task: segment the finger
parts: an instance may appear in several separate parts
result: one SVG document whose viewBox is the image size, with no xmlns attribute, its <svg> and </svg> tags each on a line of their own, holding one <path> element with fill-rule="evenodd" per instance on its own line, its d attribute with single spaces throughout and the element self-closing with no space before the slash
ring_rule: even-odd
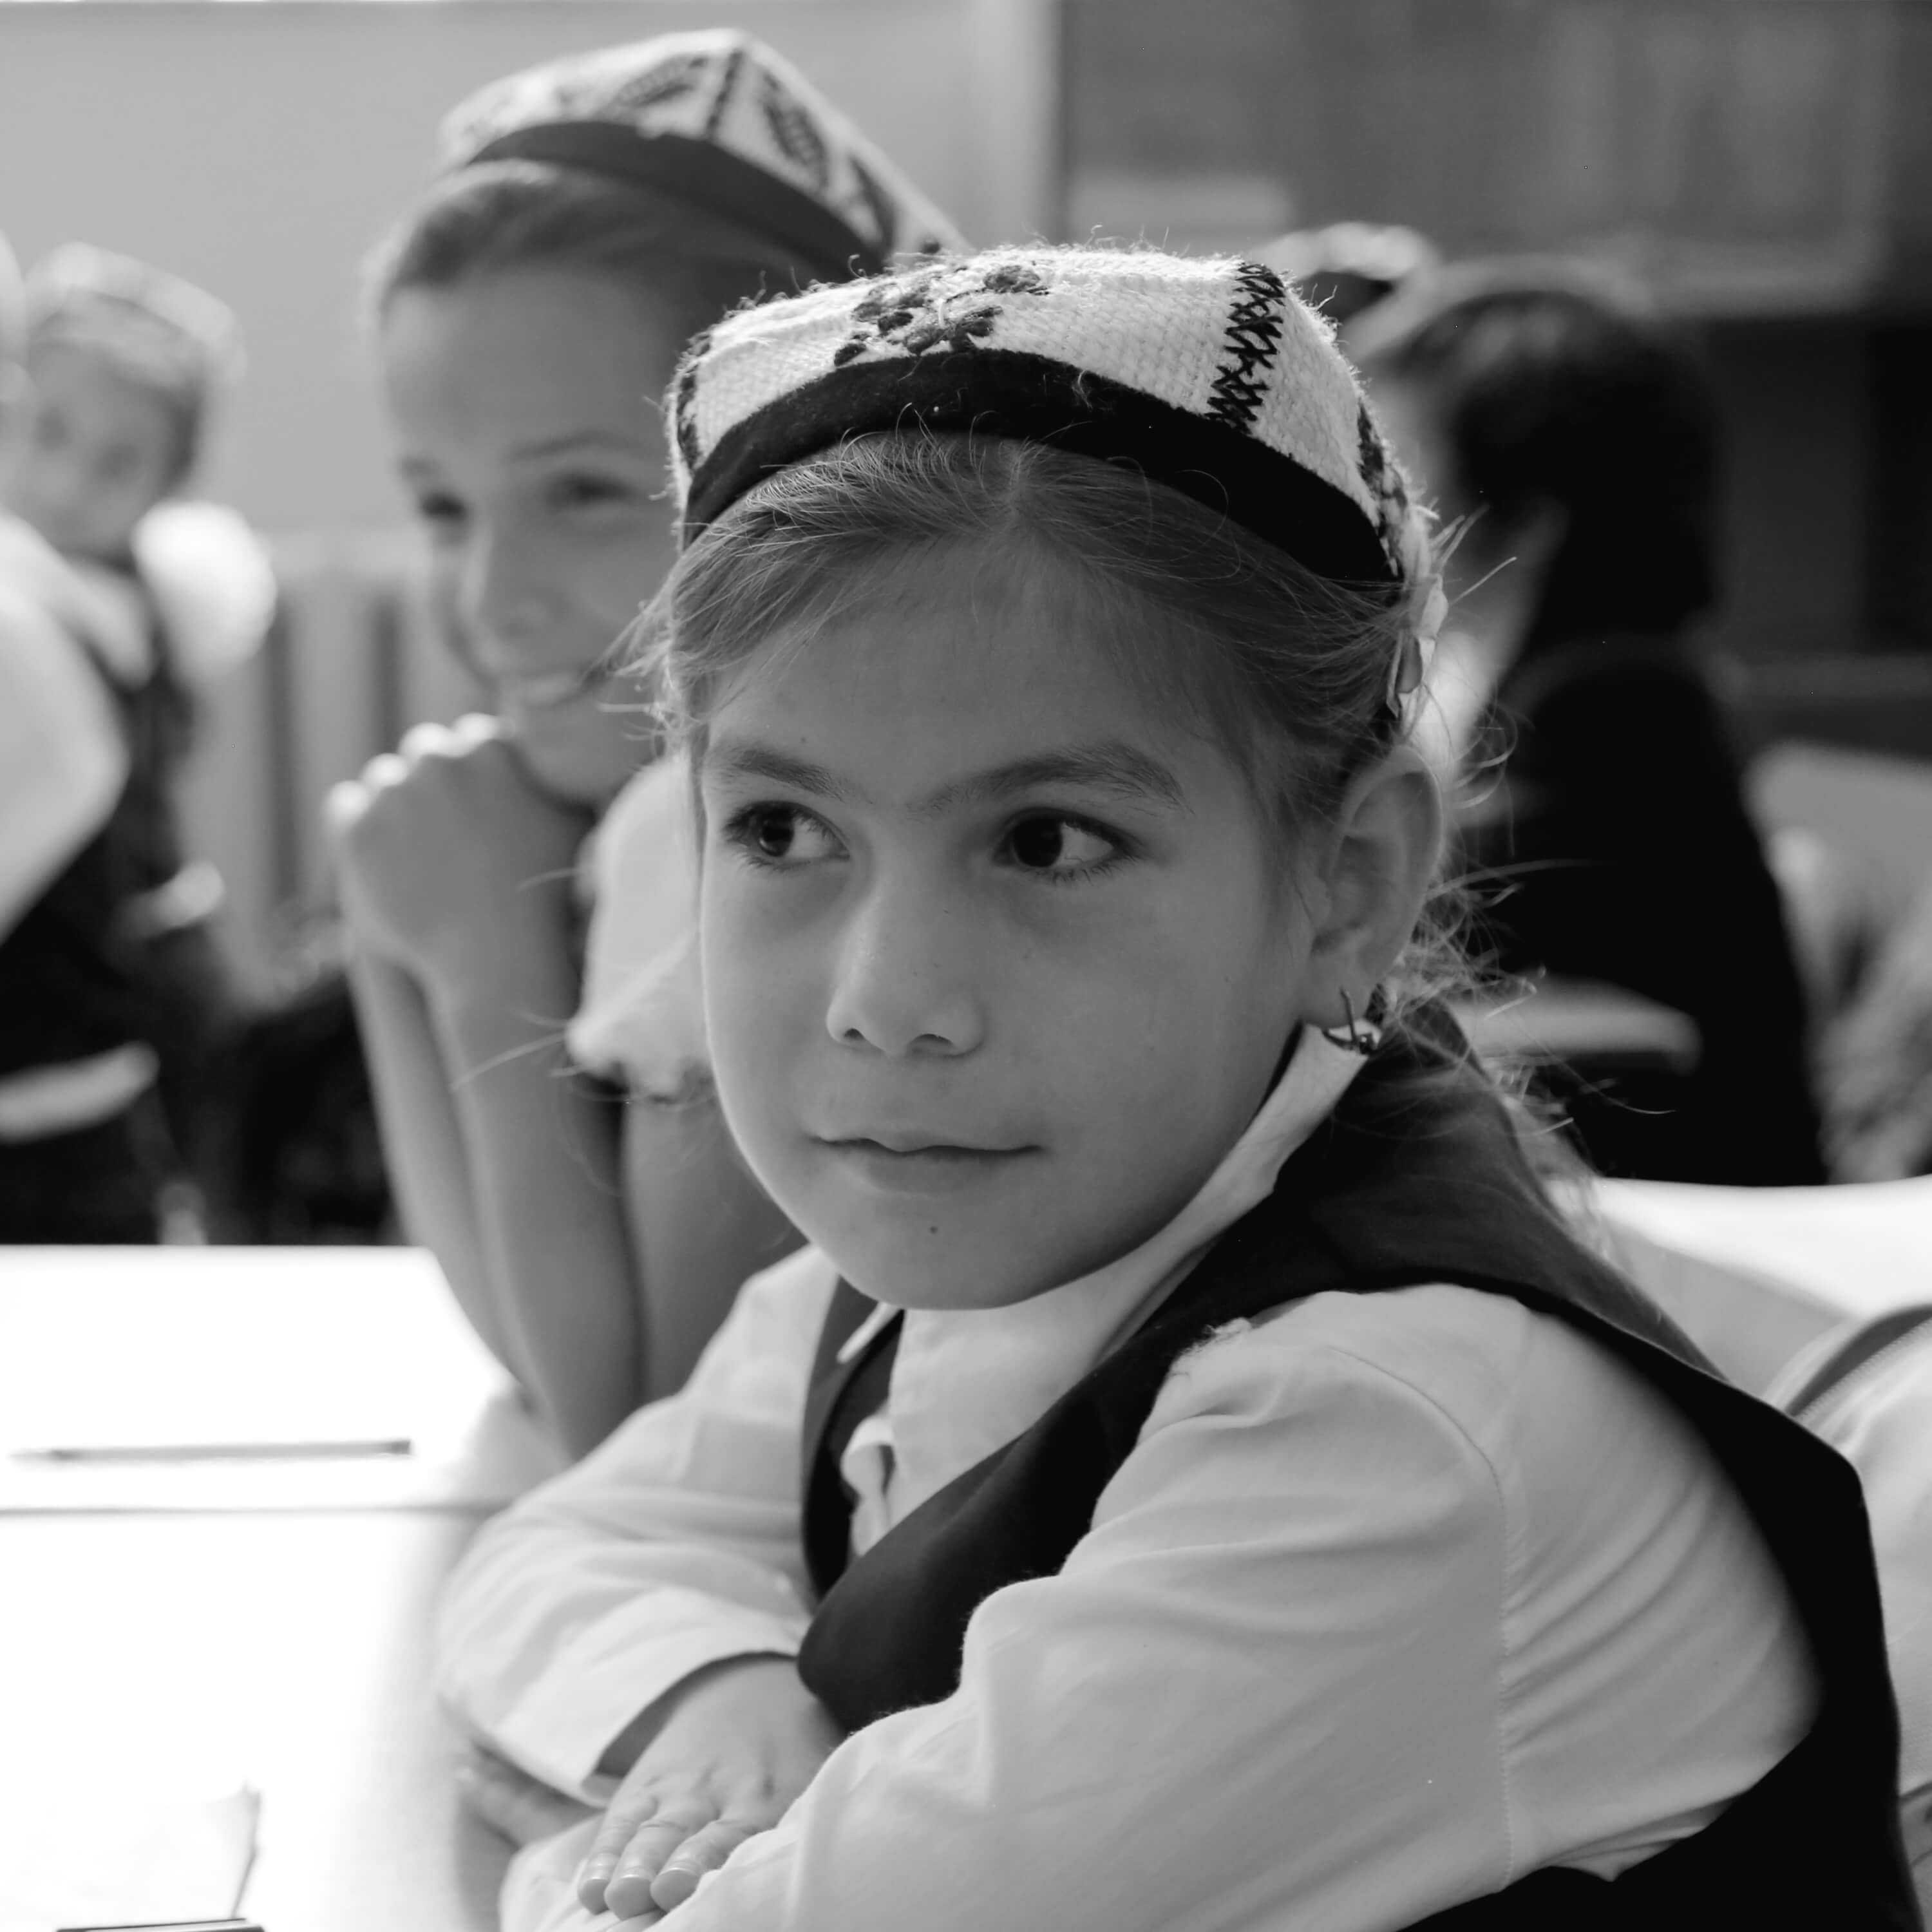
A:
<svg viewBox="0 0 1932 1932">
<path fill-rule="evenodd" d="M 654 1816 L 660 1802 L 657 1795 L 645 1789 L 632 1794 L 620 1788 L 596 1836 L 578 1874 L 577 1889 L 580 1900 L 592 1910 L 603 1910 L 604 1887 L 614 1871 L 620 1858 L 638 1829 Z"/>
<path fill-rule="evenodd" d="M 463 748 L 462 742 L 449 728 L 439 722 L 430 722 L 414 725 L 404 733 L 398 748 L 401 758 L 412 765 L 430 757 L 456 755 Z"/>
<path fill-rule="evenodd" d="M 339 836 L 348 831 L 368 810 L 370 799 L 370 791 L 364 783 L 353 779 L 339 782 L 330 788 L 325 797 L 323 811 L 324 825 L 332 835 Z"/>
<path fill-rule="evenodd" d="M 639 1914 L 656 1908 L 652 1887 L 665 1862 L 691 1837 L 716 1820 L 716 1810 L 708 1806 L 700 1810 L 688 1801 L 684 1809 L 667 1808 L 638 1830 L 618 1860 L 616 1868 L 603 1888 L 605 1907 L 619 1916 Z"/>
<path fill-rule="evenodd" d="M 657 1906 L 668 1911 L 687 1900 L 704 1875 L 722 1865 L 738 1846 L 768 1827 L 720 1819 L 704 1827 L 683 1842 L 665 1859 L 650 1888 L 650 1897 Z"/>
<path fill-rule="evenodd" d="M 372 794 L 398 784 L 408 777 L 410 768 L 407 762 L 397 753 L 382 753 L 371 759 L 364 767 L 359 778 L 362 788 Z"/>
</svg>

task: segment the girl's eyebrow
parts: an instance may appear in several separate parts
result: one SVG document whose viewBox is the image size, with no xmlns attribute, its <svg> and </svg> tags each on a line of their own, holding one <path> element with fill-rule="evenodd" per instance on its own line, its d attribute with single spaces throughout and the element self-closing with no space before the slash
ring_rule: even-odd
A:
<svg viewBox="0 0 1932 1932">
<path fill-rule="evenodd" d="M 916 815 L 934 815 L 1043 788 L 1064 785 L 1108 793 L 1129 802 L 1152 803 L 1174 811 L 1186 808 L 1185 791 L 1168 768 L 1150 754 L 1122 740 L 1110 740 L 1037 754 L 946 783 L 914 801 L 910 808 Z M 821 766 L 755 742 L 728 740 L 712 746 L 705 760 L 706 767 L 725 781 L 762 778 L 830 800 L 849 800 L 854 790 Z"/>
<path fill-rule="evenodd" d="M 515 446 L 510 453 L 518 460 L 538 460 L 566 454 L 602 452 L 634 455 L 644 451 L 643 440 L 602 428 L 588 428 L 536 440 Z"/>
<path fill-rule="evenodd" d="M 1030 756 L 940 786 L 916 802 L 913 809 L 922 814 L 940 814 L 968 805 L 992 801 L 1039 788 L 1063 785 L 1110 794 L 1128 802 L 1151 803 L 1176 810 L 1185 808 L 1185 795 L 1178 778 L 1157 759 L 1123 740 L 1108 740 Z"/>
</svg>

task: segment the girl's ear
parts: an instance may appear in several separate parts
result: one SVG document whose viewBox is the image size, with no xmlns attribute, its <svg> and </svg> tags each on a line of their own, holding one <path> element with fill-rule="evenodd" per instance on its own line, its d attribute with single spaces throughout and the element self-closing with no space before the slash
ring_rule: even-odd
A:
<svg viewBox="0 0 1932 1932">
<path fill-rule="evenodd" d="M 1387 975 L 1414 931 L 1439 862 L 1444 817 L 1439 791 L 1420 752 L 1405 744 L 1354 779 L 1345 794 L 1322 850 L 1323 862 L 1313 902 L 1318 917 L 1310 947 L 1301 1018 L 1318 1026 L 1335 1028 L 1366 1014 L 1373 990 Z"/>
</svg>

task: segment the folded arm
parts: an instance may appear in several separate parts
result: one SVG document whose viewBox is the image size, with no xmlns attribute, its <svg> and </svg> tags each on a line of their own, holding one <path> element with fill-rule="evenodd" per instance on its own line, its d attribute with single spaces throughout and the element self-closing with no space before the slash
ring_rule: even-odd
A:
<svg viewBox="0 0 1932 1932">
<path fill-rule="evenodd" d="M 795 1654 L 807 1622 L 799 1527 L 799 1440 L 809 1364 L 833 1283 L 823 1258 L 806 1250 L 750 1281 L 683 1391 L 641 1410 L 595 1453 L 488 1525 L 450 1581 L 440 1624 L 439 1687 L 461 1721 L 500 1755 L 556 1789 L 597 1802 L 610 1790 L 600 1765 L 620 1734 L 640 1743 L 634 1722 L 694 1673 L 731 1657 Z"/>
</svg>

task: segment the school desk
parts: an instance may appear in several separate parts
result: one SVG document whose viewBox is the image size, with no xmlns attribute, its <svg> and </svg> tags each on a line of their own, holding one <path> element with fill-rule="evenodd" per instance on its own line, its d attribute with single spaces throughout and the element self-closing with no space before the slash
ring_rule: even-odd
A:
<svg viewBox="0 0 1932 1932">
<path fill-rule="evenodd" d="M 242 1903 L 271 1932 L 487 1932 L 508 1848 L 457 1807 L 449 1774 L 453 1744 L 428 1688 L 431 1617 L 439 1586 L 482 1516 L 545 1472 L 551 1461 L 422 1253 L 406 1250 L 0 1250 L 0 1816 L 17 1826 L 0 1859 L 0 1932 L 39 1932 L 74 1919 L 28 1916 L 27 1838 L 84 1842 L 103 1857 L 137 1837 L 148 1806 L 175 1803 L 196 1817 L 246 1784 L 260 1793 L 256 1852 Z M 173 1897 L 169 1917 L 226 1912 L 233 1898 Z M 188 1886 L 218 1882 L 199 1870 L 157 1875 Z"/>
</svg>

